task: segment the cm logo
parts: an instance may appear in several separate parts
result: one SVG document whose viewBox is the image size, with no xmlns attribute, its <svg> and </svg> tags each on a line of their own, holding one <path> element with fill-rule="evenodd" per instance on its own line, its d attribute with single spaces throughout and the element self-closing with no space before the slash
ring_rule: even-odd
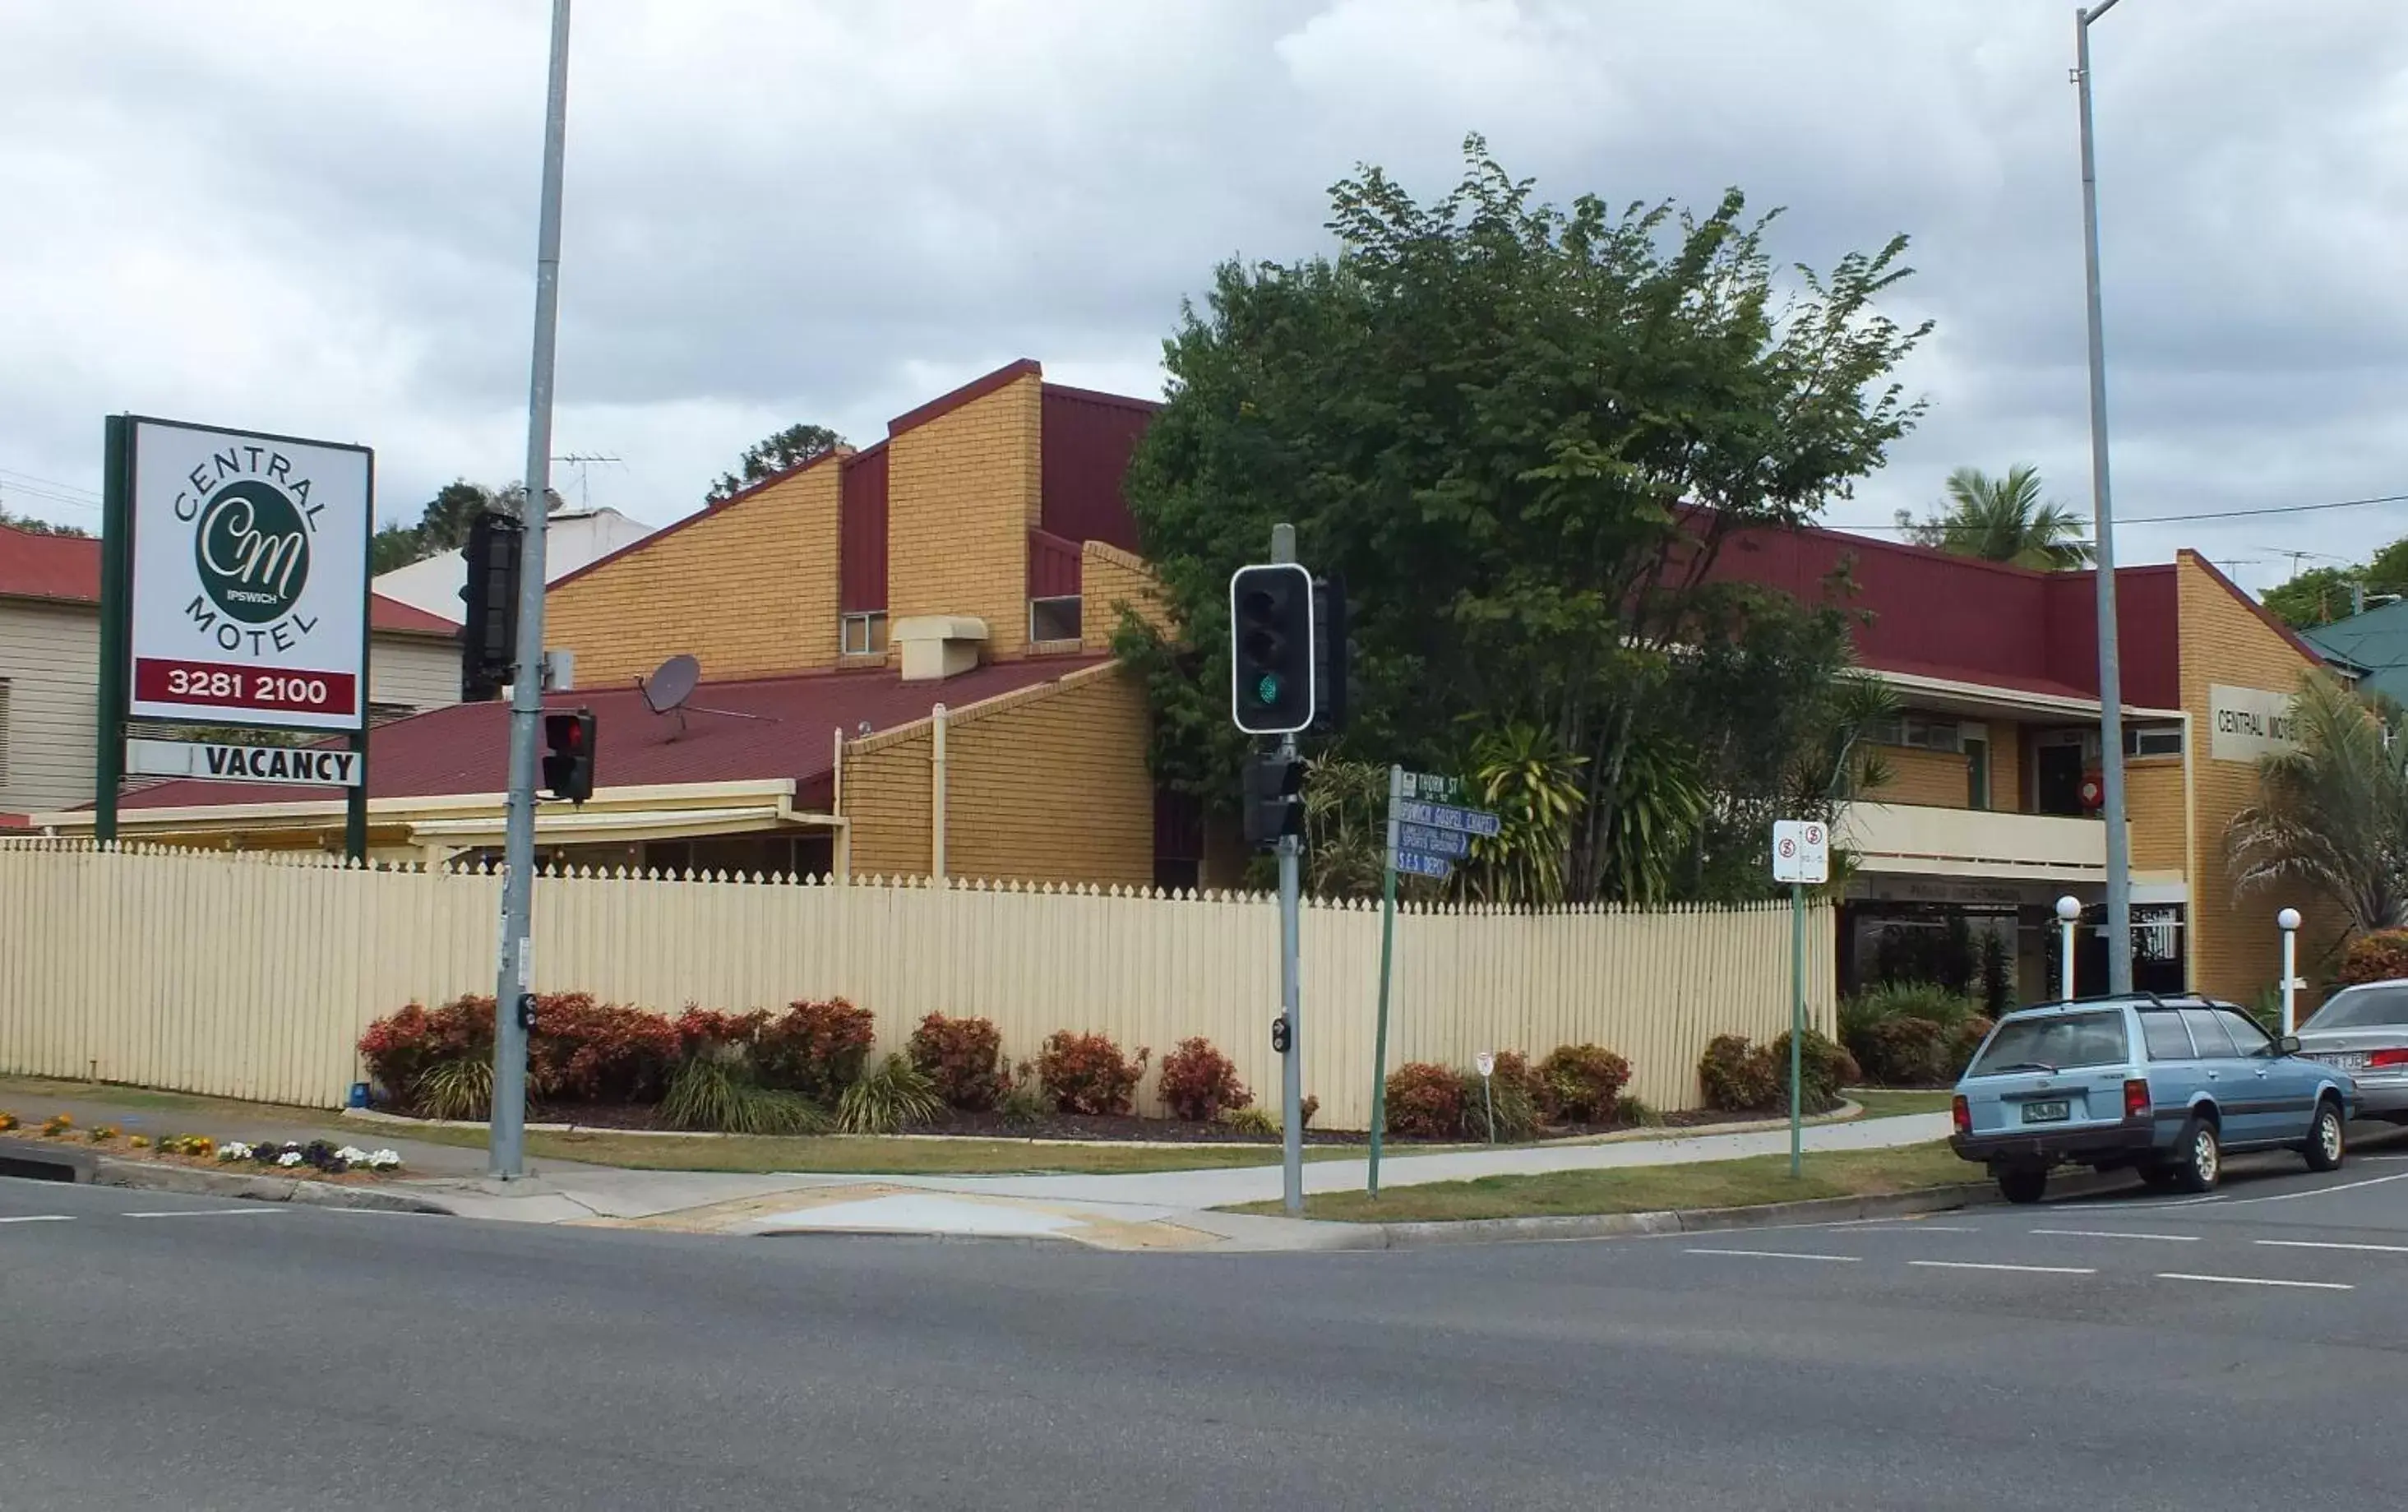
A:
<svg viewBox="0 0 2408 1512">
<path fill-rule="evenodd" d="M 245 478 L 229 483 L 210 497 L 199 513 L 194 543 L 197 572 L 205 593 L 230 619 L 262 625 L 281 618 L 295 606 L 308 582 L 310 552 L 308 530 L 300 511 L 286 494 L 267 482 Z"/>
</svg>

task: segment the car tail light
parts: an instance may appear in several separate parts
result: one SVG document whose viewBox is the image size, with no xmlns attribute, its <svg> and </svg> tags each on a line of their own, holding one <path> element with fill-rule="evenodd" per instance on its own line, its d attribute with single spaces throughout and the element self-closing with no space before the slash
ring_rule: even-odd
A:
<svg viewBox="0 0 2408 1512">
<path fill-rule="evenodd" d="M 2368 1057 L 2367 1069 L 2388 1069 L 2408 1066 L 2408 1048 L 2392 1048 L 2372 1051 Z"/>
<path fill-rule="evenodd" d="M 1956 1133 L 1971 1136 L 1972 1129 L 1969 1104 L 1965 1096 L 1957 1095 L 1952 1100 L 1952 1117 Z"/>
<path fill-rule="evenodd" d="M 2149 1084 L 2144 1078 L 2129 1078 L 2124 1082 L 2124 1113 L 2127 1119 L 2139 1119 L 2147 1117 L 2151 1113 L 2153 1105 Z"/>
</svg>

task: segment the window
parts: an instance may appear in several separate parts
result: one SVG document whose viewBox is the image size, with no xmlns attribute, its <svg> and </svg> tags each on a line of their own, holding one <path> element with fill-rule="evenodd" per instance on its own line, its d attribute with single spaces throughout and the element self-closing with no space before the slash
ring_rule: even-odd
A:
<svg viewBox="0 0 2408 1512">
<path fill-rule="evenodd" d="M 2123 1015 L 2115 1010 L 2009 1019 L 1997 1030 L 1969 1074 L 1992 1075 L 2017 1070 L 2041 1069 L 2053 1072 L 2083 1067 L 2121 1064 L 2127 1058 L 2127 1040 Z"/>
<path fill-rule="evenodd" d="M 887 650 L 887 616 L 882 611 L 842 614 L 840 618 L 840 655 L 858 655 L 882 654 Z"/>
<path fill-rule="evenodd" d="M 1968 760 L 1968 807 L 1974 810 L 1988 810 L 1991 806 L 1991 775 L 1987 727 L 1980 725 L 1961 726 L 1960 737 Z"/>
<path fill-rule="evenodd" d="M 2174 1012 L 2144 1010 L 2139 1014 L 2149 1058 L 2153 1061 L 2186 1060 L 2196 1058 L 2192 1043 L 2179 1017 Z"/>
<path fill-rule="evenodd" d="M 2354 1029 L 2408 1025 L 2408 988 L 2394 985 L 2355 986 L 2336 994 L 2311 1016 L 2304 1028 L 2318 1030 Z M 5 684 L 0 684 L 0 694 L 5 694 Z"/>
<path fill-rule="evenodd" d="M 2272 1044 L 2271 1037 L 2258 1024 L 2237 1010 L 2229 1007 L 2220 1007 L 2216 1015 L 2229 1033 L 2239 1054 L 2245 1057 L 2262 1056 L 2268 1053 Z"/>
<path fill-rule="evenodd" d="M 1947 753 L 1959 752 L 1963 747 L 1963 727 L 1956 720 L 1920 713 L 1909 713 L 1873 723 L 1867 729 L 1865 739 L 1875 743 Z"/>
<path fill-rule="evenodd" d="M 1079 595 L 1030 599 L 1029 604 L 1029 638 L 1032 642 L 1055 642 L 1081 639 L 1082 599 Z"/>
<path fill-rule="evenodd" d="M 2178 1011 L 2190 1032 L 2200 1058 L 2229 1058 L 2237 1054 L 2229 1032 L 2219 1015 L 2212 1010 L 2201 1008 L 2185 1008 Z"/>
<path fill-rule="evenodd" d="M 2177 756 L 2183 755 L 2183 728 L 2180 725 L 2127 726 L 2123 728 L 2123 742 L 2127 756 L 2135 757 Z"/>
</svg>

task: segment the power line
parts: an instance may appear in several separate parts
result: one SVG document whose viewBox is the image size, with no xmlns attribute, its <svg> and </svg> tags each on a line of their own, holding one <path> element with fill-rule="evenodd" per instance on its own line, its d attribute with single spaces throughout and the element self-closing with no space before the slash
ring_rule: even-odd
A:
<svg viewBox="0 0 2408 1512">
<path fill-rule="evenodd" d="M 2286 515 L 2408 502 L 2408 493 L 2308 504 L 2265 507 L 2218 511 L 2200 511 L 2147 516 L 2121 516 L 2118 523 L 2122 525 L 2187 523 Z M 1926 527 L 1922 523 L 1912 522 L 1882 524 L 1835 523 L 1828 527 L 1858 532 L 1878 531 L 1906 532 Z"/>
</svg>

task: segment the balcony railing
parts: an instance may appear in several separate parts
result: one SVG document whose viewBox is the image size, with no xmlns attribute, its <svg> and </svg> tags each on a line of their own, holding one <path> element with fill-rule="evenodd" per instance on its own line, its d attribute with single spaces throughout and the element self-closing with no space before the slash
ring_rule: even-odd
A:
<svg viewBox="0 0 2408 1512">
<path fill-rule="evenodd" d="M 1848 806 L 1836 827 L 1839 842 L 1857 853 L 1864 869 L 1876 871 L 2068 881 L 2103 881 L 2105 874 L 2105 828 L 2096 819 L 1966 809 L 1867 802 Z"/>
</svg>

